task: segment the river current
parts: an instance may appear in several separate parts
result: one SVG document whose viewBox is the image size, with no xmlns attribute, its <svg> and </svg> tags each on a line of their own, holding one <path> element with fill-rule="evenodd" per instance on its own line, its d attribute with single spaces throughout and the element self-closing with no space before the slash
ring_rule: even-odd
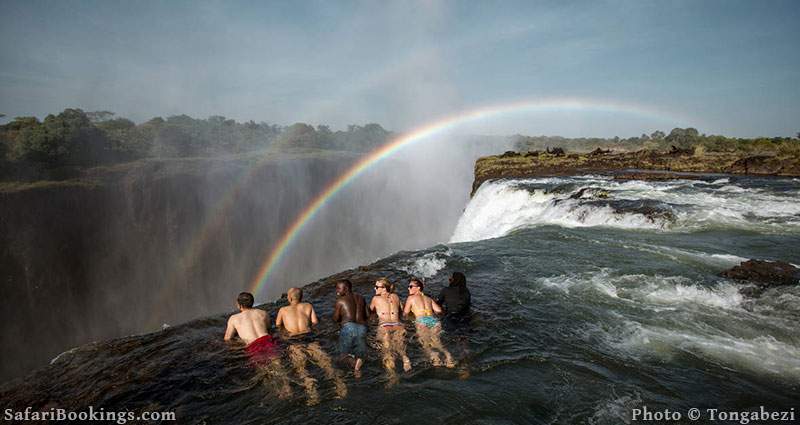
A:
<svg viewBox="0 0 800 425">
<path fill-rule="evenodd" d="M 52 408 L 175 412 L 179 423 L 358 423 L 369 424 L 426 423 L 574 423 L 607 424 L 631 423 L 632 409 L 676 410 L 684 413 L 692 407 L 735 411 L 800 409 L 800 287 L 769 288 L 759 299 L 740 295 L 742 284 L 717 276 L 722 271 L 751 258 L 800 263 L 800 180 L 721 176 L 659 182 L 619 181 L 603 176 L 582 176 L 484 182 L 466 207 L 449 242 L 425 250 L 398 253 L 373 264 L 324 279 L 305 287 L 306 301 L 312 302 L 321 320 L 316 336 L 324 350 L 334 355 L 338 329 L 331 321 L 335 279 L 349 277 L 356 291 L 370 298 L 374 279 L 384 275 L 404 289 L 411 274 L 426 278 L 426 293 L 436 295 L 454 270 L 465 272 L 473 301 L 472 316 L 463 323 L 446 322 L 442 340 L 459 363 L 455 369 L 431 366 L 424 358 L 409 323 L 409 353 L 415 368 L 391 386 L 382 370 L 372 325 L 368 338 L 372 348 L 362 377 L 356 377 L 338 362 L 349 391 L 345 399 L 334 398 L 334 386 L 317 367 L 309 368 L 319 387 L 321 403 L 309 407 L 297 377 L 292 375 L 293 396 L 279 401 L 274 381 L 254 373 L 240 345 L 221 341 L 227 314 L 200 319 L 154 333 L 95 343 L 68 351 L 28 377 L 5 384 L 0 391 L 5 408 L 44 410 Z M 284 300 L 262 306 L 273 316 Z"/>
</svg>

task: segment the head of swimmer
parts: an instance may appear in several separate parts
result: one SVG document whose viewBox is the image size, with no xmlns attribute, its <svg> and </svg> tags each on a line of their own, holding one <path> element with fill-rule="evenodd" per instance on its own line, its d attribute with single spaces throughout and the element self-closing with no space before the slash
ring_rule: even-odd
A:
<svg viewBox="0 0 800 425">
<path fill-rule="evenodd" d="M 301 302 L 302 302 L 302 298 L 303 294 L 301 289 L 292 287 L 294 288 L 290 288 L 287 292 L 287 298 L 290 304 L 297 304 Z"/>
<path fill-rule="evenodd" d="M 252 308 L 254 304 L 254 298 L 252 294 L 248 292 L 241 292 L 237 298 L 237 306 L 241 312 L 242 311 Z"/>
<path fill-rule="evenodd" d="M 350 294 L 352 290 L 352 282 L 348 279 L 337 281 L 336 286 L 336 295 L 341 297 Z"/>
<path fill-rule="evenodd" d="M 465 275 L 461 272 L 453 272 L 450 278 L 449 277 L 449 282 L 450 286 L 459 287 L 466 287 L 466 279 Z"/>
<path fill-rule="evenodd" d="M 409 282 L 408 288 L 409 292 L 411 295 L 419 293 L 423 290 L 424 285 L 421 279 L 420 279 L 416 277 L 412 277 Z"/>
<path fill-rule="evenodd" d="M 394 292 L 395 288 L 394 284 L 390 283 L 387 278 L 379 278 L 375 283 L 374 288 L 377 295 L 383 295 L 390 294 Z"/>
</svg>

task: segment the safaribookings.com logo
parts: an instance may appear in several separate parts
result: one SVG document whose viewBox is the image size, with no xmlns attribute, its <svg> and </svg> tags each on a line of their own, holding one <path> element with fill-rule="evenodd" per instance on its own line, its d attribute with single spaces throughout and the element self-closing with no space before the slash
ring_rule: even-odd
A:
<svg viewBox="0 0 800 425">
<path fill-rule="evenodd" d="M 4 420 L 25 422 L 30 421 L 91 421 L 114 422 L 120 425 L 125 424 L 130 421 L 176 421 L 175 412 L 152 412 L 146 411 L 139 414 L 132 411 L 106 411 L 104 408 L 96 409 L 91 405 L 88 410 L 78 411 L 69 411 L 65 409 L 57 408 L 53 408 L 43 411 L 34 411 L 31 407 L 27 407 L 24 411 L 17 411 L 13 409 L 5 409 L 3 413 Z"/>
</svg>

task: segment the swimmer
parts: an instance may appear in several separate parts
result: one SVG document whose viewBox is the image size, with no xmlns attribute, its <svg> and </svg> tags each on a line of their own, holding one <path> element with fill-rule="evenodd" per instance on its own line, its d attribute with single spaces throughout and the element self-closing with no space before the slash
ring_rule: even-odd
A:
<svg viewBox="0 0 800 425">
<path fill-rule="evenodd" d="M 445 358 L 445 364 L 449 369 L 456 366 L 449 351 L 442 345 L 440 337 L 442 328 L 439 319 L 433 314 L 442 314 L 442 309 L 434 300 L 422 293 L 424 285 L 420 279 L 412 277 L 408 287 L 409 293 L 403 311 L 403 316 L 407 317 L 410 313 L 414 313 L 417 332 L 417 337 L 423 349 L 430 358 L 434 366 L 441 366 L 441 360 L 437 352 L 441 352 Z"/>
<path fill-rule="evenodd" d="M 342 378 L 333 368 L 331 359 L 322 349 L 318 342 L 310 340 L 311 327 L 317 324 L 318 320 L 313 307 L 310 303 L 302 302 L 302 291 L 297 288 L 290 288 L 287 293 L 287 298 L 290 304 L 279 309 L 276 319 L 276 327 L 285 331 L 287 335 L 288 350 L 289 356 L 294 368 L 304 385 L 308 399 L 307 405 L 316 405 L 319 401 L 316 385 L 316 381 L 309 374 L 306 368 L 306 363 L 309 357 L 323 370 L 327 378 L 333 381 L 335 385 L 337 398 L 344 398 L 348 391 Z"/>
<path fill-rule="evenodd" d="M 384 278 L 380 278 L 374 284 L 375 295 L 372 299 L 369 307 L 370 311 L 378 316 L 378 325 L 377 336 L 382 345 L 383 362 L 388 374 L 390 386 L 396 382 L 395 363 L 395 353 L 402 359 L 404 371 L 409 372 L 411 368 L 411 363 L 405 351 L 405 328 L 401 320 L 402 303 L 398 295 L 394 293 L 394 285 Z"/>
<path fill-rule="evenodd" d="M 268 334 L 270 323 L 269 316 L 264 310 L 253 308 L 254 298 L 252 294 L 247 292 L 241 292 L 237 298 L 237 307 L 240 312 L 231 316 L 228 321 L 224 341 L 230 341 L 237 335 L 247 345 L 245 350 L 254 366 L 266 375 L 274 375 L 279 382 L 280 387 L 279 397 L 284 398 L 289 396 L 291 392 L 287 378 L 280 364 L 280 359 L 277 342 Z"/>
<path fill-rule="evenodd" d="M 346 279 L 336 283 L 336 293 L 337 297 L 333 315 L 333 320 L 342 324 L 339 337 L 339 350 L 342 355 L 351 355 L 355 357 L 354 370 L 358 376 L 366 355 L 366 336 L 367 310 L 364 298 L 360 295 L 352 292 L 352 283 Z"/>
<path fill-rule="evenodd" d="M 471 295 L 466 283 L 466 276 L 461 272 L 454 272 L 449 279 L 449 286 L 443 289 L 436 301 L 445 310 L 445 314 L 449 317 L 456 318 L 462 318 L 468 315 L 470 311 L 471 299 Z"/>
<path fill-rule="evenodd" d="M 269 316 L 265 311 L 253 308 L 254 300 L 253 295 L 246 292 L 241 292 L 237 299 L 237 306 L 239 313 L 233 315 L 229 318 L 224 338 L 226 341 L 230 340 L 238 334 L 239 338 L 244 342 L 249 345 L 257 340 L 267 337 L 272 340 L 267 331 L 270 324 Z"/>
</svg>

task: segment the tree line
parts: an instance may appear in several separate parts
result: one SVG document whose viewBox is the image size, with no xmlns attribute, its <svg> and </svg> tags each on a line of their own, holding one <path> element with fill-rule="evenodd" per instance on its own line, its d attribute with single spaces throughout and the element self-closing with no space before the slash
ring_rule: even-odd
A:
<svg viewBox="0 0 800 425">
<path fill-rule="evenodd" d="M 80 109 L 69 108 L 56 115 L 51 114 L 41 121 L 35 117 L 17 117 L 5 125 L 0 125 L 0 161 L 7 163 L 50 167 L 67 166 L 92 166 L 152 157 L 205 157 L 270 149 L 282 152 L 303 149 L 368 152 L 387 142 L 393 134 L 377 124 L 351 125 L 345 130 L 335 131 L 324 125 L 312 126 L 301 122 L 284 127 L 267 123 L 250 121 L 241 123 L 221 116 L 198 119 L 183 115 L 154 118 L 139 124 L 108 111 L 85 112 Z M 660 131 L 629 138 L 566 138 L 558 136 L 514 136 L 516 151 L 544 150 L 551 147 L 561 147 L 576 151 L 597 149 L 640 150 L 694 149 L 698 153 L 710 152 L 737 151 L 800 155 L 800 134 L 795 138 L 781 137 L 748 139 L 702 134 L 695 128 L 673 128 L 669 134 Z"/>
<path fill-rule="evenodd" d="M 300 122 L 286 127 L 251 121 L 242 123 L 220 116 L 198 119 L 183 115 L 171 116 L 165 119 L 158 117 L 139 124 L 108 111 L 86 111 L 69 108 L 56 115 L 51 114 L 41 121 L 35 117 L 18 117 L 0 127 L 0 159 L 8 162 L 39 164 L 47 166 L 87 166 L 129 161 L 149 157 L 190 157 L 223 155 L 270 149 L 289 151 L 296 149 L 320 149 L 364 152 L 369 151 L 386 142 L 391 133 L 377 124 L 351 125 L 344 131 L 332 131 L 328 126 L 320 125 L 316 127 Z"/>
<path fill-rule="evenodd" d="M 632 151 L 644 149 L 662 151 L 675 149 L 686 150 L 692 150 L 698 154 L 717 152 L 741 152 L 786 155 L 800 155 L 800 132 L 797 138 L 783 137 L 738 138 L 701 134 L 696 128 L 673 128 L 669 134 L 657 130 L 649 135 L 643 133 L 640 137 L 620 138 L 566 138 L 558 136 L 531 136 L 515 135 L 515 148 L 519 151 L 542 151 L 549 148 L 558 147 L 566 148 L 577 151 L 590 151 L 596 149 L 608 149 L 628 151 Z"/>
</svg>

